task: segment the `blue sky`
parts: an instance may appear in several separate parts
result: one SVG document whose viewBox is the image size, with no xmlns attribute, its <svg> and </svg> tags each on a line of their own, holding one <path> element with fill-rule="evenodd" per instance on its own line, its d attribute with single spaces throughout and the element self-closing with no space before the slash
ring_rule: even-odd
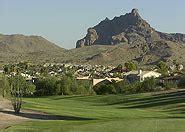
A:
<svg viewBox="0 0 185 132">
<path fill-rule="evenodd" d="M 185 1 L 183 0 L 0 0 L 0 33 L 7 34 L 14 34 L 37 35 L 42 36 L 62 47 L 69 49 L 74 48 L 77 40 L 85 36 L 87 28 L 95 25 L 107 17 L 111 19 L 115 16 L 119 16 L 129 12 L 134 8 L 138 8 L 140 13 L 142 17 L 150 23 L 152 27 L 153 27 L 160 31 L 167 32 L 176 32 L 185 33 L 185 7 L 184 9 Z"/>
</svg>

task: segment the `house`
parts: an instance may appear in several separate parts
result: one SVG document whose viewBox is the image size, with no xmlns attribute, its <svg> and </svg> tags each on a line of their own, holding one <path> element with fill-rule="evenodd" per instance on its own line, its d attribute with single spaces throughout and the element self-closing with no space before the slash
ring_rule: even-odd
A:
<svg viewBox="0 0 185 132">
<path fill-rule="evenodd" d="M 171 67 L 170 65 L 170 69 L 173 71 L 176 70 L 177 66 L 176 65 L 172 65 Z M 179 65 L 179 69 L 180 71 L 184 69 L 184 67 L 181 63 L 181 65 Z"/>
<path fill-rule="evenodd" d="M 153 71 L 144 71 L 141 70 L 137 71 L 131 71 L 124 74 L 124 75 L 128 81 L 133 82 L 133 81 L 137 81 L 137 80 L 141 82 L 142 82 L 147 78 L 152 78 L 150 77 L 158 78 L 162 75 L 161 74 L 157 72 Z"/>
<path fill-rule="evenodd" d="M 140 82 L 144 81 L 146 78 L 152 78 L 150 77 L 158 78 L 162 75 L 161 74 L 157 72 L 153 71 L 145 71 L 139 70 L 139 74 L 138 74 Z"/>
<path fill-rule="evenodd" d="M 28 77 L 29 79 L 30 75 L 23 73 L 21 73 L 21 76 L 27 78 Z"/>
<path fill-rule="evenodd" d="M 5 71 L 2 69 L 0 69 L 0 73 L 3 73 Z"/>
<path fill-rule="evenodd" d="M 21 73 L 21 76 L 25 78 L 27 82 L 34 83 L 35 81 L 36 79 L 37 81 L 37 78 L 27 74 L 23 73 Z"/>
<path fill-rule="evenodd" d="M 123 81 L 123 79 L 117 78 L 108 78 L 98 79 L 94 79 L 93 77 L 92 82 L 93 80 L 93 86 L 94 86 L 99 83 L 104 81 L 108 82 L 112 82 L 115 81 L 116 82 Z"/>
<path fill-rule="evenodd" d="M 39 80 L 38 79 L 37 77 L 29 77 L 31 78 L 27 78 L 26 81 L 34 84 L 35 83 Z"/>
<path fill-rule="evenodd" d="M 181 72 L 183 71 L 179 72 L 175 72 L 177 73 L 170 75 L 172 76 L 164 77 L 160 77 L 160 81 L 164 82 L 162 81 L 168 81 L 176 83 L 180 82 L 181 79 L 185 76 L 185 72 Z"/>
<path fill-rule="evenodd" d="M 53 76 L 57 75 L 57 73 L 53 71 L 52 71 L 48 73 L 50 74 L 49 75 Z"/>
<path fill-rule="evenodd" d="M 127 71 L 128 70 L 124 69 L 115 68 L 111 70 L 110 73 L 126 73 Z"/>
<path fill-rule="evenodd" d="M 180 80 L 182 77 L 182 75 L 175 75 L 177 76 L 164 77 L 160 78 L 160 81 L 162 82 L 169 81 L 167 82 L 172 82 L 177 84 Z"/>
</svg>

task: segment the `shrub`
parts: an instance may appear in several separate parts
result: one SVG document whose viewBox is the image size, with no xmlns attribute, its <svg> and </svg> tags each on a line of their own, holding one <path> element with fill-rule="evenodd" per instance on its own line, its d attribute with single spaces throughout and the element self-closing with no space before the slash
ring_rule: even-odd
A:
<svg viewBox="0 0 185 132">
<path fill-rule="evenodd" d="M 56 85 L 57 79 L 56 77 L 48 77 L 46 78 L 41 79 L 43 78 L 41 78 L 37 81 L 36 86 L 36 90 L 35 94 L 38 95 L 56 95 L 57 93 L 57 89 Z"/>
<path fill-rule="evenodd" d="M 41 78 L 37 81 L 36 86 L 36 90 L 35 95 L 41 96 L 56 95 L 75 95 L 82 94 L 80 95 L 88 94 L 92 94 L 93 92 L 93 90 L 91 88 L 90 82 L 81 81 L 79 82 L 74 78 L 72 74 L 66 74 L 61 77 L 62 78 L 52 77 Z"/>
<path fill-rule="evenodd" d="M 90 95 L 94 94 L 94 90 L 93 92 L 91 81 L 87 80 L 78 80 L 77 83 L 78 87 L 77 85 L 77 89 L 76 94 L 84 95 L 88 95 L 86 94 Z"/>
<path fill-rule="evenodd" d="M 146 92 L 150 92 L 158 90 L 156 89 L 158 86 L 158 80 L 157 80 L 154 78 L 146 78 L 148 79 L 144 79 L 146 80 L 142 82 L 136 81 L 138 82 L 129 83 L 125 83 L 125 86 L 124 84 L 122 91 L 124 92 L 122 93 L 130 94 L 137 93 Z"/>
<path fill-rule="evenodd" d="M 153 77 L 149 78 L 146 78 L 142 83 L 141 88 L 139 92 L 150 92 L 155 91 L 158 83 L 158 80 L 157 80 Z"/>
<path fill-rule="evenodd" d="M 104 84 L 102 85 L 97 89 L 95 91 L 98 95 L 102 95 L 111 94 L 115 94 L 116 93 L 115 88 L 113 85 L 108 85 Z"/>
<path fill-rule="evenodd" d="M 125 65 L 125 67 L 128 71 L 137 70 L 137 64 L 133 62 L 126 62 Z"/>
<path fill-rule="evenodd" d="M 30 85 L 27 81 L 26 83 L 26 79 L 20 75 L 14 75 L 16 76 L 11 76 L 9 80 L 10 90 L 11 100 L 14 110 L 16 114 L 19 114 L 22 104 L 22 97 L 26 95 L 30 95 L 34 90 L 35 87 L 32 85 Z"/>
<path fill-rule="evenodd" d="M 183 76 L 180 80 L 178 84 L 179 87 L 181 88 L 185 88 L 185 76 Z"/>
<path fill-rule="evenodd" d="M 123 93 L 126 85 L 128 84 L 124 79 L 123 81 L 119 81 L 119 82 L 113 84 L 115 88 L 117 94 L 118 93 Z"/>
<path fill-rule="evenodd" d="M 9 88 L 10 90 L 9 80 L 4 74 L 1 78 L 0 83 L 0 95 L 2 95 L 4 97 L 8 97 L 10 94 Z"/>
<path fill-rule="evenodd" d="M 34 84 L 30 83 L 27 82 L 25 85 L 24 89 L 23 90 L 24 95 L 22 96 L 29 96 L 34 94 L 36 87 Z"/>
<path fill-rule="evenodd" d="M 162 86 L 166 89 L 164 90 L 168 90 L 173 88 L 177 88 L 177 84 L 172 81 L 164 81 Z"/>
<path fill-rule="evenodd" d="M 135 82 L 127 84 L 124 86 L 123 93 L 129 94 L 138 93 L 140 91 L 141 87 L 141 83 L 139 82 Z"/>
<path fill-rule="evenodd" d="M 108 82 L 104 81 L 100 83 L 95 86 L 93 87 L 95 88 L 93 88 L 96 93 L 96 94 L 101 95 L 112 94 L 116 94 L 116 90 L 113 84 L 110 82 Z"/>
<path fill-rule="evenodd" d="M 158 66 L 158 68 L 159 72 L 163 74 L 164 76 L 168 75 L 169 66 L 167 65 L 168 64 L 162 61 L 160 61 L 157 66 Z"/>
</svg>

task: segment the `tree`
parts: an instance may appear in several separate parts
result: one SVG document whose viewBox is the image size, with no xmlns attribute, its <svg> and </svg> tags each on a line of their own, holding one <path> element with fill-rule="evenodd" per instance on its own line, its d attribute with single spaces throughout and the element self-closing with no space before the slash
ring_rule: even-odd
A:
<svg viewBox="0 0 185 132">
<path fill-rule="evenodd" d="M 169 66 L 164 62 L 162 61 L 161 60 L 158 64 L 158 68 L 159 72 L 160 72 L 164 75 L 168 75 Z"/>
<path fill-rule="evenodd" d="M 7 95 L 8 95 L 9 88 L 10 88 L 8 80 L 8 78 L 4 75 L 3 74 L 1 86 L 2 90 L 2 94 L 3 98 Z"/>
<path fill-rule="evenodd" d="M 177 83 L 176 83 L 172 81 L 165 80 L 162 84 L 162 85 L 165 89 L 166 90 L 172 89 L 173 88 L 177 88 Z"/>
<path fill-rule="evenodd" d="M 96 89 L 95 87 L 95 90 L 96 94 L 101 95 L 114 94 L 116 94 L 116 91 L 114 86 L 109 84 L 110 85 L 104 84 L 99 85 Z"/>
<path fill-rule="evenodd" d="M 16 72 L 16 66 L 12 65 L 10 65 L 10 70 L 11 74 L 12 72 Z"/>
<path fill-rule="evenodd" d="M 33 95 L 34 91 L 35 93 L 36 86 L 34 84 L 26 82 L 26 83 L 23 90 L 23 96 L 28 96 Z"/>
<path fill-rule="evenodd" d="M 185 76 L 181 77 L 181 79 L 179 81 L 178 86 L 181 88 L 185 88 Z"/>
<path fill-rule="evenodd" d="M 128 81 L 127 83 L 126 80 L 124 80 L 117 82 L 113 82 L 114 87 L 115 87 L 117 95 L 119 93 L 123 93 L 125 89 L 125 86 L 128 85 Z"/>
<path fill-rule="evenodd" d="M 20 113 L 21 106 L 22 104 L 23 88 L 26 81 L 24 80 L 22 76 L 18 75 L 14 75 L 16 76 L 12 76 L 10 80 L 10 88 L 11 100 L 15 113 L 18 114 Z"/>
<path fill-rule="evenodd" d="M 41 75 L 43 76 L 47 76 L 48 74 L 48 68 L 46 67 L 42 67 L 40 70 Z"/>
<path fill-rule="evenodd" d="M 147 78 L 142 82 L 141 89 L 138 91 L 141 92 L 150 92 L 155 91 L 155 90 L 157 86 L 158 80 L 157 80 L 153 77 L 149 78 Z"/>
<path fill-rule="evenodd" d="M 4 68 L 4 72 L 5 74 L 9 74 L 10 72 L 10 67 L 7 65 L 5 65 Z"/>
<path fill-rule="evenodd" d="M 125 65 L 125 67 L 128 71 L 137 70 L 137 66 L 136 63 L 132 62 L 126 62 Z"/>
<path fill-rule="evenodd" d="M 57 93 L 57 85 L 56 87 L 57 78 L 55 77 L 47 77 L 45 78 L 41 78 L 37 81 L 35 85 L 36 85 L 36 93 L 34 94 L 39 95 L 45 95 L 47 96 L 52 95 L 56 95 Z"/>
<path fill-rule="evenodd" d="M 15 113 L 18 114 L 20 113 L 20 111 L 22 104 L 22 98 L 24 95 L 28 95 L 32 93 L 34 90 L 34 86 L 31 85 L 27 83 L 25 78 L 20 75 L 16 74 L 15 76 L 11 76 L 10 81 L 9 79 L 10 87 L 10 92 L 11 100 Z"/>
<path fill-rule="evenodd" d="M 117 67 L 118 70 L 122 70 L 123 68 L 122 64 L 119 64 Z"/>
<path fill-rule="evenodd" d="M 70 87 L 72 83 L 70 78 L 67 77 L 63 75 L 63 77 L 58 80 L 56 86 L 57 90 L 56 90 L 59 95 L 66 95 L 70 94 Z"/>
<path fill-rule="evenodd" d="M 29 67 L 29 63 L 24 61 L 20 62 L 17 64 L 17 67 L 19 67 L 19 70 L 22 72 L 26 72 L 24 71 L 28 70 Z"/>
<path fill-rule="evenodd" d="M 116 89 L 114 85 L 114 84 L 108 80 L 105 80 L 101 82 L 94 86 L 93 88 L 96 93 L 96 94 L 100 95 L 115 94 L 116 94 Z"/>
</svg>

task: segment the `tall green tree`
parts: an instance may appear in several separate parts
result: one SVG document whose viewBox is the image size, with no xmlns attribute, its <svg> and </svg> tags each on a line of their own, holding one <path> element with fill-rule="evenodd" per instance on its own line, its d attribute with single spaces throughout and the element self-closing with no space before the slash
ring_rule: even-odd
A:
<svg viewBox="0 0 185 132">
<path fill-rule="evenodd" d="M 137 64 L 133 62 L 126 62 L 125 65 L 125 67 L 128 71 L 137 70 Z"/>
<path fill-rule="evenodd" d="M 1 90 L 3 98 L 9 95 L 9 91 L 10 87 L 7 76 L 3 75 L 2 78 L 1 83 L 1 87 L 0 85 L 1 89 Z"/>
<path fill-rule="evenodd" d="M 158 66 L 158 70 L 161 74 L 166 75 L 168 75 L 169 66 L 167 65 L 168 64 L 162 61 L 160 61 L 157 66 Z"/>
<path fill-rule="evenodd" d="M 46 96 L 51 95 L 56 95 L 56 91 L 57 87 L 56 86 L 57 78 L 55 77 L 44 77 L 46 78 L 41 78 L 37 81 L 36 86 L 36 94 L 39 95 L 48 95 Z"/>
<path fill-rule="evenodd" d="M 6 74 L 10 74 L 10 66 L 6 65 L 4 67 L 4 73 Z"/>
<path fill-rule="evenodd" d="M 47 76 L 48 74 L 48 68 L 46 67 L 41 67 L 40 72 L 42 76 Z"/>
<path fill-rule="evenodd" d="M 33 86 L 27 82 L 26 83 L 26 79 L 20 75 L 16 74 L 18 75 L 12 76 L 11 77 L 9 81 L 10 87 L 10 92 L 11 100 L 15 113 L 18 114 L 20 113 L 20 111 L 22 104 L 22 98 L 24 95 L 28 95 L 34 92 L 34 86 Z"/>
<path fill-rule="evenodd" d="M 119 64 L 117 67 L 117 69 L 122 70 L 123 68 L 122 64 Z"/>
</svg>

